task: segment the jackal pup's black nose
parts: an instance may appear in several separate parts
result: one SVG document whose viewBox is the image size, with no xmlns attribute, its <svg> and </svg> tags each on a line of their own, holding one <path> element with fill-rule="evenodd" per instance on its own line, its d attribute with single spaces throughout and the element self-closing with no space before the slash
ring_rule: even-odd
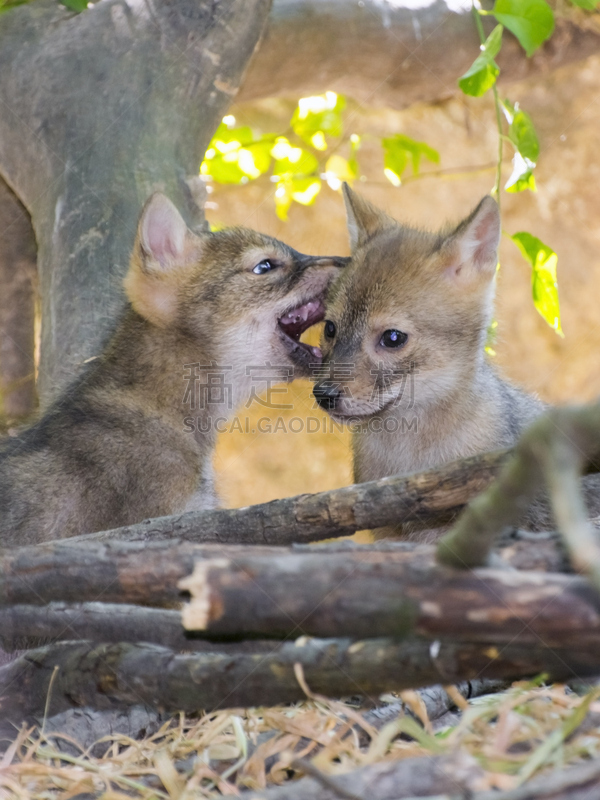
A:
<svg viewBox="0 0 600 800">
<path fill-rule="evenodd" d="M 326 382 L 314 384 L 313 391 L 313 395 L 322 409 L 329 411 L 334 410 L 341 395 L 339 387 Z"/>
</svg>

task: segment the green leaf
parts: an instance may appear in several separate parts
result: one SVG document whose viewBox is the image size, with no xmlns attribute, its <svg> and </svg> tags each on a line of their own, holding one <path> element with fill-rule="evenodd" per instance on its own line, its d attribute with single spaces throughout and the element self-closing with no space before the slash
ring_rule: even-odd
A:
<svg viewBox="0 0 600 800">
<path fill-rule="evenodd" d="M 349 168 L 354 175 L 354 177 L 358 177 L 359 171 L 359 166 L 357 157 L 357 153 L 361 145 L 361 137 L 356 134 L 351 134 L 350 139 L 350 157 L 348 161 Z"/>
<path fill-rule="evenodd" d="M 500 51 L 502 43 L 503 25 L 497 25 L 492 31 L 484 43 L 481 47 L 481 51 L 486 54 L 489 58 L 495 58 Z"/>
<path fill-rule="evenodd" d="M 559 335 L 563 336 L 560 321 L 560 312 L 556 274 L 557 260 L 557 254 L 540 240 L 527 232 L 519 232 L 510 237 L 517 246 L 524 257 L 532 265 L 532 288 L 534 305 L 543 318 Z"/>
<path fill-rule="evenodd" d="M 321 180 L 317 177 L 303 177 L 291 179 L 292 198 L 294 201 L 306 206 L 313 204 L 321 188 Z"/>
<path fill-rule="evenodd" d="M 529 190 L 533 192 L 537 192 L 537 189 L 535 181 L 535 177 L 530 170 L 521 175 L 512 183 L 510 179 L 505 186 L 505 191 L 509 193 L 517 193 L 522 191 Z"/>
<path fill-rule="evenodd" d="M 88 4 L 88 0 L 60 0 L 61 4 L 65 6 L 70 9 L 79 13 L 87 9 Z"/>
<path fill-rule="evenodd" d="M 318 160 L 313 154 L 301 148 L 291 146 L 285 137 L 279 137 L 270 152 L 276 159 L 273 171 L 274 176 L 285 176 L 290 177 L 309 174 L 318 169 Z"/>
<path fill-rule="evenodd" d="M 503 25 L 497 25 L 481 47 L 481 52 L 469 69 L 458 81 L 458 85 L 465 94 L 476 97 L 481 96 L 493 86 L 500 71 L 494 60 L 500 49 L 502 39 Z"/>
<path fill-rule="evenodd" d="M 328 160 L 325 167 L 325 174 L 328 184 L 332 189 L 337 190 L 341 187 L 342 182 L 354 180 L 357 176 L 356 166 L 356 160 L 354 167 L 351 161 L 347 160 L 340 155 L 334 154 Z"/>
<path fill-rule="evenodd" d="M 345 97 L 329 91 L 322 95 L 301 98 L 291 120 L 291 126 L 294 132 L 307 143 L 319 150 L 324 150 L 327 146 L 325 134 L 336 137 L 342 136 L 343 130 L 342 112 L 346 104 Z"/>
<path fill-rule="evenodd" d="M 521 110 L 515 105 L 513 118 L 509 128 L 509 138 L 519 153 L 526 159 L 532 162 L 537 162 L 539 155 L 539 141 L 531 117 L 525 112 Z"/>
<path fill-rule="evenodd" d="M 275 194 L 275 206 L 277 216 L 284 221 L 287 221 L 288 216 L 288 212 L 292 202 L 292 188 L 290 180 L 282 179 L 277 184 Z"/>
<path fill-rule="evenodd" d="M 233 142 L 238 142 L 240 146 L 246 145 L 252 143 L 254 138 L 251 128 L 247 126 L 229 128 L 225 123 L 221 122 L 208 147 L 215 147 L 220 150 L 217 146 L 219 142 L 223 145 L 231 144 Z"/>
<path fill-rule="evenodd" d="M 201 174 L 206 175 L 210 175 L 217 183 L 226 184 L 238 184 L 248 177 L 246 173 L 238 164 L 239 150 L 237 150 L 223 155 L 219 154 L 210 159 L 205 159 L 202 163 L 200 170 Z"/>
<path fill-rule="evenodd" d="M 463 93 L 470 96 L 477 97 L 481 96 L 487 92 L 495 83 L 500 72 L 499 68 L 493 59 L 488 59 L 483 53 L 475 61 L 469 70 L 459 79 L 458 84 Z"/>
<path fill-rule="evenodd" d="M 266 172 L 269 168 L 271 161 L 272 140 L 257 142 L 239 150 L 238 161 L 239 166 L 249 177 L 253 179 Z"/>
<path fill-rule="evenodd" d="M 30 0 L 0 0 L 0 14 L 4 13 L 16 7 L 24 4 Z"/>
<path fill-rule="evenodd" d="M 271 151 L 274 139 L 274 135 L 265 135 L 255 142 L 252 130 L 247 126 L 236 128 L 229 126 L 223 121 L 219 126 L 209 145 L 200 169 L 201 174 L 210 175 L 216 182 L 226 184 L 236 184 L 255 179 L 268 170 L 271 162 Z M 225 119 L 234 120 L 233 116 Z"/>
<path fill-rule="evenodd" d="M 572 4 L 586 10 L 590 10 L 591 11 L 596 9 L 600 0 L 571 0 Z"/>
<path fill-rule="evenodd" d="M 402 134 L 398 134 L 394 136 L 382 139 L 382 143 L 384 151 L 384 171 L 389 180 L 395 185 L 400 185 L 401 178 L 407 166 L 410 156 L 413 174 L 418 174 L 420 166 L 420 161 L 423 156 L 432 162 L 439 163 L 440 157 L 438 152 L 425 143 L 414 140 Z"/>
<path fill-rule="evenodd" d="M 525 50 L 529 58 L 539 46 L 550 37 L 554 29 L 554 13 L 545 0 L 496 0 L 492 13 L 496 19 L 513 33 Z"/>
<path fill-rule="evenodd" d="M 537 190 L 533 173 L 534 163 L 522 157 L 520 153 L 516 152 L 513 158 L 513 171 L 504 188 L 507 192 L 512 193 L 523 191 L 528 189 L 534 192 L 538 191 Z"/>
<path fill-rule="evenodd" d="M 321 188 L 321 182 L 320 178 L 311 176 L 297 177 L 287 177 L 287 176 L 278 181 L 275 193 L 275 202 L 276 212 L 279 218 L 286 222 L 288 215 L 288 211 L 293 201 L 306 206 L 313 204 Z"/>
</svg>

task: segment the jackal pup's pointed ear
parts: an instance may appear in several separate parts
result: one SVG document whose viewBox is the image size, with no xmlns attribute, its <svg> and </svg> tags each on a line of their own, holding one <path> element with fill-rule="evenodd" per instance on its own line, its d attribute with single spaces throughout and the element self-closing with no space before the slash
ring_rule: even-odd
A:
<svg viewBox="0 0 600 800">
<path fill-rule="evenodd" d="M 367 200 L 352 190 L 347 183 L 343 183 L 342 189 L 346 208 L 347 222 L 352 253 L 362 245 L 375 233 L 379 230 L 393 226 L 397 224 L 394 220 Z"/>
<path fill-rule="evenodd" d="M 501 231 L 500 218 L 498 206 L 494 199 L 489 195 L 484 197 L 474 210 L 455 230 L 447 239 L 442 247 L 448 251 L 450 264 L 448 268 L 450 275 L 454 278 L 467 280 L 480 277 L 489 280 L 495 275 L 498 259 L 498 250 Z"/>
<path fill-rule="evenodd" d="M 140 217 L 135 244 L 128 272 L 124 282 L 126 293 L 134 309 L 147 320 L 160 327 L 166 327 L 176 317 L 178 292 L 189 273 L 190 269 L 199 259 L 202 240 L 191 232 L 174 204 L 164 195 L 156 192 L 147 202 Z"/>
</svg>

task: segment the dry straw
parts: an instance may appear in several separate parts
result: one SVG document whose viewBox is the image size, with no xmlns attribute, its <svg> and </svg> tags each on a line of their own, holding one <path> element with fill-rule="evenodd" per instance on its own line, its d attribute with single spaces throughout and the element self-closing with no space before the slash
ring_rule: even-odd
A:
<svg viewBox="0 0 600 800">
<path fill-rule="evenodd" d="M 453 728 L 429 719 L 424 705 L 413 692 L 402 697 L 411 713 L 397 717 L 379 730 L 363 718 L 364 711 L 349 702 L 331 701 L 315 695 L 296 705 L 249 709 L 235 709 L 203 714 L 196 719 L 181 716 L 165 724 L 158 732 L 139 742 L 120 735 L 105 738 L 106 752 L 100 758 L 82 750 L 75 756 L 60 751 L 57 739 L 44 732 L 22 729 L 0 761 L 0 798 L 59 798 L 66 800 L 81 793 L 94 793 L 108 800 L 139 798 L 210 798 L 239 795 L 243 789 L 259 789 L 299 778 L 301 763 L 332 777 L 384 760 L 466 751 L 476 758 L 483 769 L 480 789 L 510 789 L 543 772 L 600 756 L 600 691 L 594 690 L 582 698 L 563 685 L 548 686 L 519 682 L 506 691 L 465 702 L 457 725 L 455 715 L 450 718 Z"/>
</svg>

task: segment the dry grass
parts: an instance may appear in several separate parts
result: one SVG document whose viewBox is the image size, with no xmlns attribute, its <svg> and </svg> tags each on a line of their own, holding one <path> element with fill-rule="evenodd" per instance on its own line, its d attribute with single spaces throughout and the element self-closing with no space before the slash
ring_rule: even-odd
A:
<svg viewBox="0 0 600 800">
<path fill-rule="evenodd" d="M 100 759 L 82 751 L 77 757 L 58 752 L 54 743 L 38 732 L 23 730 L 0 761 L 0 796 L 12 798 L 69 798 L 81 793 L 99 793 L 107 800 L 122 798 L 212 798 L 239 794 L 243 788 L 259 789 L 297 778 L 290 766 L 292 759 L 306 758 L 323 773 L 336 775 L 382 760 L 431 755 L 464 749 L 474 756 L 485 771 L 480 789 L 515 787 L 539 772 L 600 756 L 600 690 L 595 690 L 581 698 L 562 685 L 546 686 L 521 682 L 502 693 L 466 701 L 459 725 L 434 732 L 428 719 L 422 725 L 409 715 L 400 716 L 377 732 L 354 706 L 336 701 L 308 700 L 293 706 L 221 711 L 194 719 L 179 717 L 145 740 L 135 741 L 119 735 L 106 740 L 108 750 Z"/>
</svg>

